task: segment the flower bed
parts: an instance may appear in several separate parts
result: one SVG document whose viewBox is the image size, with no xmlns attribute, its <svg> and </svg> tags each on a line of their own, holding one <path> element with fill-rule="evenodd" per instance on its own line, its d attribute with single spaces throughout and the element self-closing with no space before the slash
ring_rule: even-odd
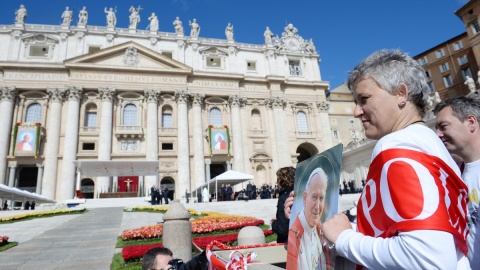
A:
<svg viewBox="0 0 480 270">
<path fill-rule="evenodd" d="M 5 222 L 11 222 L 33 217 L 46 217 L 55 215 L 68 214 L 72 214 L 81 213 L 87 210 L 85 209 L 69 209 L 65 208 L 67 209 L 59 209 L 55 210 L 41 211 L 29 213 L 27 213 L 11 216 L 0 218 L 0 223 Z"/>
<path fill-rule="evenodd" d="M 122 250 L 122 257 L 126 263 L 137 261 L 141 259 L 148 250 L 154 247 L 163 247 L 162 243 L 157 243 L 159 244 L 154 244 L 134 246 L 124 247 Z M 229 245 L 233 244 L 238 238 L 238 233 L 234 233 L 232 234 L 223 235 L 207 236 L 202 236 L 193 238 L 192 241 L 199 247 L 204 249 L 212 242 L 215 240 L 222 243 Z M 273 234 L 272 230 L 264 230 L 265 237 L 266 236 Z"/>
<path fill-rule="evenodd" d="M 248 226 L 258 226 L 264 224 L 264 221 L 253 217 L 235 216 L 212 212 L 208 212 L 206 217 L 201 217 L 191 221 L 192 233 L 210 233 L 216 231 L 222 231 L 242 228 Z M 123 241 L 130 240 L 146 239 L 157 238 L 161 236 L 163 231 L 163 224 L 158 224 L 160 225 L 146 226 L 130 230 L 125 230 L 120 236 Z"/>
<path fill-rule="evenodd" d="M 129 212 L 137 211 L 138 212 L 160 212 L 164 213 L 169 210 L 167 206 L 136 206 L 138 207 L 126 208 L 125 207 L 124 211 Z M 188 212 L 192 215 L 198 216 L 200 214 L 194 210 L 190 209 L 187 209 Z"/>
<path fill-rule="evenodd" d="M 157 244 L 142 245 L 136 246 L 124 247 L 122 250 L 122 256 L 124 260 L 126 263 L 131 262 L 137 261 L 141 259 L 149 249 L 156 247 L 163 247 L 163 243 L 155 243 Z"/>
</svg>

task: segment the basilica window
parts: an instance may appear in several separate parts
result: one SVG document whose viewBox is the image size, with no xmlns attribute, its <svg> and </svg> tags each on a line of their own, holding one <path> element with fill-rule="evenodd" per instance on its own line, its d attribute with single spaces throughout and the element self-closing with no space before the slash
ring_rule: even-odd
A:
<svg viewBox="0 0 480 270">
<path fill-rule="evenodd" d="M 137 107 L 133 104 L 129 104 L 125 105 L 123 113 L 123 125 L 126 126 L 137 126 Z"/>
<path fill-rule="evenodd" d="M 247 61 L 247 71 L 251 72 L 255 72 L 256 70 L 256 62 L 252 61 Z"/>
<path fill-rule="evenodd" d="M 207 64 L 206 62 L 207 67 L 216 68 L 221 68 L 221 58 L 217 57 L 208 57 L 206 58 L 207 62 Z"/>
<path fill-rule="evenodd" d="M 171 107 L 167 106 L 165 106 L 162 110 L 162 118 L 161 120 L 162 128 L 172 128 L 173 126 L 173 122 L 172 111 Z"/>
<path fill-rule="evenodd" d="M 299 76 L 301 75 L 300 61 L 296 60 L 290 60 L 289 63 L 289 67 L 290 75 Z"/>
<path fill-rule="evenodd" d="M 85 116 L 85 126 L 88 127 L 97 127 L 97 108 L 95 104 L 89 104 L 86 109 Z"/>
<path fill-rule="evenodd" d="M 31 123 L 32 122 L 41 122 L 42 108 L 40 104 L 38 103 L 33 103 L 28 106 L 26 112 L 25 122 Z"/>
<path fill-rule="evenodd" d="M 209 119 L 209 124 L 214 126 L 218 126 L 218 127 L 222 126 L 222 116 L 221 111 L 217 108 L 213 108 L 210 110 Z"/>
<path fill-rule="evenodd" d="M 98 46 L 92 45 L 88 47 L 88 53 L 91 54 L 92 54 L 101 50 L 101 46 Z"/>
<path fill-rule="evenodd" d="M 33 57 L 41 57 L 48 58 L 49 56 L 50 46 L 48 45 L 31 45 L 29 55 Z"/>
<path fill-rule="evenodd" d="M 308 132 L 307 118 L 306 114 L 302 111 L 298 111 L 296 117 L 297 115 L 297 131 L 300 132 Z"/>
</svg>

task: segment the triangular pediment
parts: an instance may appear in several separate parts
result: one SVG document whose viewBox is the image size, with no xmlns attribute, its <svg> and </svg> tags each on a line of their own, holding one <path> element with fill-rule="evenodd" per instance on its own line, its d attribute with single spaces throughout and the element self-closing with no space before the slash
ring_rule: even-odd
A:
<svg viewBox="0 0 480 270">
<path fill-rule="evenodd" d="M 131 70 L 157 72 L 192 73 L 192 68 L 186 65 L 132 41 L 128 42 L 103 49 L 90 54 L 86 54 L 65 60 L 65 66 L 69 68 L 87 68 L 91 70 L 100 69 Z"/>
</svg>

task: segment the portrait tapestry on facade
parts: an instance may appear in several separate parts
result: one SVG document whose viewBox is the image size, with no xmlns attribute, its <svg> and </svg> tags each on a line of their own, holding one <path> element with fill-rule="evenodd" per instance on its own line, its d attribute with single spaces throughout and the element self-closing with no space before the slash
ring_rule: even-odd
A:
<svg viewBox="0 0 480 270">
<path fill-rule="evenodd" d="M 40 128 L 40 123 L 17 123 L 14 131 L 15 143 L 13 147 L 13 152 L 12 150 L 14 156 L 37 156 L 38 151 L 38 147 Z"/>
<path fill-rule="evenodd" d="M 343 145 L 340 144 L 297 164 L 294 187 L 295 198 L 291 213 L 289 228 L 287 252 L 287 269 L 297 270 L 304 269 L 334 269 L 335 254 L 328 246 L 327 240 L 322 236 L 321 229 L 322 224 L 338 212 L 339 189 L 340 169 L 341 171 Z"/>
<path fill-rule="evenodd" d="M 230 155 L 230 139 L 229 128 L 225 125 L 222 127 L 217 127 L 209 126 L 210 150 L 211 155 L 219 154 L 223 154 Z"/>
</svg>

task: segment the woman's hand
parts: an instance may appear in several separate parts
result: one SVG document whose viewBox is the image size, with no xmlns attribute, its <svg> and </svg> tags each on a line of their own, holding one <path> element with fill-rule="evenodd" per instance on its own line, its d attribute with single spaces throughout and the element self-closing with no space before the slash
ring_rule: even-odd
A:
<svg viewBox="0 0 480 270">
<path fill-rule="evenodd" d="M 335 243 L 340 234 L 345 230 L 350 229 L 352 229 L 350 222 L 348 218 L 345 214 L 341 213 L 343 214 L 337 214 L 330 219 L 324 223 L 322 224 L 322 228 L 321 230 L 323 234 L 324 237 L 331 243 Z"/>
<path fill-rule="evenodd" d="M 291 210 L 292 204 L 293 206 L 294 197 L 294 193 L 295 192 L 291 191 L 288 198 L 286 200 L 284 206 L 285 217 L 288 219 L 290 219 Z"/>
</svg>

